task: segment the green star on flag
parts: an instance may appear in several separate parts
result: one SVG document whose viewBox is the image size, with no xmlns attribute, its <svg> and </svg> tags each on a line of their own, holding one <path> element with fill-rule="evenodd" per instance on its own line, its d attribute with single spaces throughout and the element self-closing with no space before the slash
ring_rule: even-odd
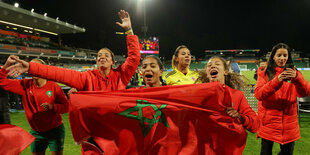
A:
<svg viewBox="0 0 310 155">
<path fill-rule="evenodd" d="M 165 108 L 166 108 L 167 104 L 162 104 L 159 108 L 154 104 L 150 104 L 148 101 L 144 100 L 137 100 L 137 105 L 134 107 L 128 109 L 117 114 L 119 115 L 134 119 L 139 120 L 139 121 L 142 131 L 144 137 L 147 135 L 153 126 L 155 124 L 159 122 L 163 123 L 167 128 L 170 128 L 166 118 L 164 114 L 161 110 Z M 155 113 L 152 119 L 148 118 L 143 116 L 143 112 L 142 109 L 149 106 L 155 111 Z M 135 112 L 136 110 L 138 113 L 138 115 L 136 115 L 130 114 L 134 112 Z M 144 123 L 148 123 L 149 124 L 145 127 Z M 141 103 L 143 102 L 144 104 Z"/>
</svg>

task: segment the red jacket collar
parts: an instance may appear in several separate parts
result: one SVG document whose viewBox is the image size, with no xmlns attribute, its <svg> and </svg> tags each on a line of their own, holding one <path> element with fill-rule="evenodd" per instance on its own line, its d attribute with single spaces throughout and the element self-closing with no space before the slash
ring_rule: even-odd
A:
<svg viewBox="0 0 310 155">
<path fill-rule="evenodd" d="M 279 73 L 283 72 L 283 68 L 281 67 L 276 67 L 275 69 L 275 73 Z"/>
</svg>

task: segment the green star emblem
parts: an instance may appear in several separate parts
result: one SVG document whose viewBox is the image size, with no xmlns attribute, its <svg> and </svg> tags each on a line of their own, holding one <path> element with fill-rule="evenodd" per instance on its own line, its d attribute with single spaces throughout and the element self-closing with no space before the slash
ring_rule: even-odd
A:
<svg viewBox="0 0 310 155">
<path fill-rule="evenodd" d="M 53 93 L 52 92 L 51 90 L 50 90 L 46 92 L 47 96 L 51 97 Z"/>
<path fill-rule="evenodd" d="M 137 105 L 134 107 L 128 109 L 117 114 L 119 115 L 134 119 L 139 120 L 139 121 L 142 131 L 144 137 L 147 135 L 153 126 L 155 124 L 159 122 L 163 123 L 167 128 L 170 128 L 166 118 L 164 114 L 161 110 L 165 108 L 166 108 L 167 104 L 162 104 L 159 108 L 154 104 L 150 104 L 148 101 L 144 100 L 137 100 Z M 149 106 L 155 111 L 155 113 L 152 119 L 148 118 L 143 116 L 143 112 L 142 109 Z M 136 110 L 138 113 L 138 115 L 136 115 L 130 114 L 134 112 L 135 112 Z M 145 128 L 145 124 L 146 122 L 147 126 Z M 141 103 L 143 102 L 144 104 Z"/>
</svg>

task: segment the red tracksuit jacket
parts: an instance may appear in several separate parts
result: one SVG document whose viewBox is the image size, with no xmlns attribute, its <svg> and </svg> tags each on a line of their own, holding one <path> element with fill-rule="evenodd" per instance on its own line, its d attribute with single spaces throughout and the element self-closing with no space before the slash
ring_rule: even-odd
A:
<svg viewBox="0 0 310 155">
<path fill-rule="evenodd" d="M 244 128 L 253 133 L 256 133 L 259 128 L 260 124 L 260 122 L 259 118 L 255 112 L 250 106 L 244 95 L 242 91 L 235 89 L 233 89 L 227 86 L 231 94 L 232 101 L 233 105 L 232 107 L 236 109 L 240 115 L 244 118 L 244 122 L 242 122 Z"/>
<path fill-rule="evenodd" d="M 301 73 L 297 70 L 297 77 L 290 82 L 279 82 L 278 75 L 283 72 L 283 68 L 277 67 L 275 69 L 275 75 L 273 79 L 269 81 L 267 76 L 263 70 L 262 74 L 258 74 L 258 78 L 256 87 L 254 92 L 255 96 L 259 101 L 258 108 L 258 114 L 261 120 L 261 126 L 258 131 L 257 135 L 262 138 L 282 144 L 286 144 L 298 140 L 300 136 L 298 121 L 297 116 L 297 101 L 296 97 L 304 97 L 310 94 L 310 85 L 303 77 Z"/>
<path fill-rule="evenodd" d="M 115 90 L 124 89 L 129 82 L 138 67 L 140 60 L 140 53 L 139 46 L 138 37 L 134 35 L 128 35 L 127 38 L 128 57 L 124 63 L 115 69 L 111 69 L 110 73 L 104 78 L 100 73 L 98 69 L 90 70 L 83 72 L 51 66 L 35 63 L 29 62 L 30 66 L 28 74 L 33 75 L 37 77 L 41 77 L 46 79 L 59 82 L 75 88 L 80 91 L 84 91 Z"/>
<path fill-rule="evenodd" d="M 34 83 L 32 79 L 26 79 L 18 80 L 6 79 L 8 71 L 3 68 L 0 71 L 0 86 L 5 90 L 21 95 L 22 99 L 23 105 L 27 119 L 32 129 L 39 132 L 45 132 L 50 130 L 62 124 L 62 118 L 61 114 L 68 112 L 68 100 L 61 88 L 54 82 L 48 81 L 45 85 L 41 87 L 37 87 Z M 44 103 L 54 104 L 54 110 L 46 110 L 40 105 Z"/>
</svg>

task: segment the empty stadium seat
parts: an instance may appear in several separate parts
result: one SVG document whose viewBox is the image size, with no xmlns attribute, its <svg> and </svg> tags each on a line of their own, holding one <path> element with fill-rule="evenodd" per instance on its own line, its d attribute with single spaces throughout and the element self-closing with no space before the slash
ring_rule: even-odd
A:
<svg viewBox="0 0 310 155">
<path fill-rule="evenodd" d="M 299 98 L 297 98 L 298 110 L 298 112 L 299 124 L 301 128 L 301 118 L 308 117 L 310 116 L 301 116 L 301 113 L 306 113 L 310 114 L 310 95 L 307 96 L 302 98 L 297 97 Z"/>
</svg>

